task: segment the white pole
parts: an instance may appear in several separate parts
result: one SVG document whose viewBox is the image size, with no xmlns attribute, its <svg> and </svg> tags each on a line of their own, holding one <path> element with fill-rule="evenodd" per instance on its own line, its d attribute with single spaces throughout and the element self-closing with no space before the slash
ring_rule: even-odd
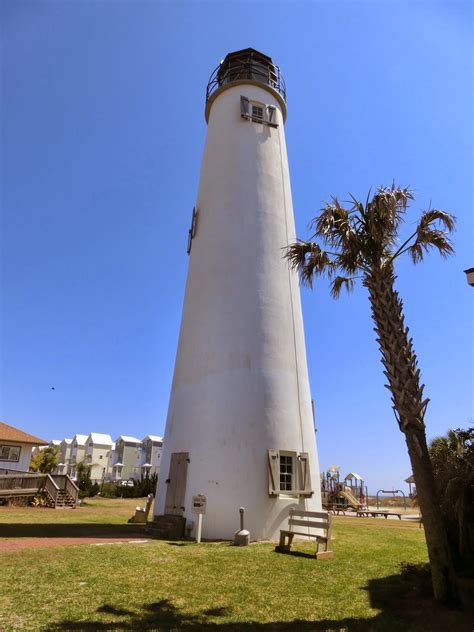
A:
<svg viewBox="0 0 474 632">
<path fill-rule="evenodd" d="M 201 541 L 202 521 L 202 513 L 198 514 L 197 531 L 196 543 L 200 543 Z"/>
</svg>

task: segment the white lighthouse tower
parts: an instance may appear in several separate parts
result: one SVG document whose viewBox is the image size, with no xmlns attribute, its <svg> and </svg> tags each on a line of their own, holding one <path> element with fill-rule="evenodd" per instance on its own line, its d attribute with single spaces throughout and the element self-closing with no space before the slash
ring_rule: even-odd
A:
<svg viewBox="0 0 474 632">
<path fill-rule="evenodd" d="M 157 524 L 169 525 L 174 520 L 196 520 L 192 510 L 193 497 L 202 493 L 206 498 L 206 511 L 202 525 L 202 537 L 212 539 L 230 539 L 239 526 L 239 507 L 245 507 L 245 527 L 254 539 L 274 539 L 285 525 L 290 507 L 321 511 L 320 479 L 307 366 L 298 279 L 283 257 L 285 247 L 295 239 L 294 222 L 284 127 L 287 112 L 285 86 L 278 68 L 267 55 L 248 49 L 228 54 L 212 75 L 207 88 L 205 114 L 208 127 L 197 199 L 188 241 L 189 267 L 178 348 L 166 427 L 155 511 Z"/>
</svg>

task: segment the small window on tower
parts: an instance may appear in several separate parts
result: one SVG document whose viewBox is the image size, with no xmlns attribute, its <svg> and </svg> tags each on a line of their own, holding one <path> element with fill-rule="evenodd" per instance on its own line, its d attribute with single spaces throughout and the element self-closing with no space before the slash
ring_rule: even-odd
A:
<svg viewBox="0 0 474 632">
<path fill-rule="evenodd" d="M 263 106 L 252 104 L 252 114 L 251 118 L 253 122 L 262 123 L 263 123 L 264 119 L 264 110 Z"/>
<path fill-rule="evenodd" d="M 248 100 L 250 99 L 241 95 L 240 100 L 240 110 L 241 116 L 244 120 L 261 124 L 271 127 L 278 127 L 276 112 L 276 107 L 271 105 L 266 105 L 260 102 Z"/>
<path fill-rule="evenodd" d="M 314 494 L 312 487 L 308 453 L 304 452 L 283 451 L 274 449 L 268 449 L 268 475 L 269 495 L 274 497 L 282 494 L 284 495 L 310 497 Z"/>
<path fill-rule="evenodd" d="M 289 491 L 293 490 L 294 464 L 294 460 L 292 455 L 286 454 L 280 454 L 280 491 Z"/>
</svg>

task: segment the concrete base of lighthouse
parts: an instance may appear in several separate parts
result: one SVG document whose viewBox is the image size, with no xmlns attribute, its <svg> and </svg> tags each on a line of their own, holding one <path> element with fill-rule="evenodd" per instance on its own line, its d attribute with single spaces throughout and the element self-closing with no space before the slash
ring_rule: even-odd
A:
<svg viewBox="0 0 474 632">
<path fill-rule="evenodd" d="M 211 377 L 177 388 L 183 392 L 174 392 L 167 427 L 166 442 L 155 509 L 157 515 L 180 515 L 196 523 L 196 516 L 193 512 L 193 497 L 202 494 L 206 497 L 206 512 L 203 518 L 202 535 L 203 539 L 231 539 L 239 526 L 239 507 L 245 507 L 245 528 L 249 530 L 252 540 L 278 540 L 280 528 L 286 528 L 289 509 L 293 507 L 311 511 L 321 511 L 319 473 L 314 432 L 312 423 L 298 424 L 298 410 L 291 410 L 291 403 L 296 400 L 287 396 L 297 386 L 295 373 L 278 376 L 270 369 L 266 371 L 246 368 Z M 194 411 L 195 424 L 188 426 L 187 436 L 183 437 L 175 423 L 185 411 Z M 287 476 L 294 491 L 272 488 L 273 483 L 279 488 L 282 466 L 279 460 L 285 458 L 291 472 Z M 282 390 L 273 387 L 274 401 L 267 397 L 267 407 L 262 411 L 258 405 L 262 392 L 268 393 L 268 382 L 273 383 L 280 377 Z M 300 402 L 307 415 L 311 415 L 311 401 Z M 303 478 L 303 468 L 308 468 L 306 487 Z M 254 419 L 250 424 L 241 425 L 241 419 Z M 225 413 L 226 423 L 221 422 Z"/>
</svg>

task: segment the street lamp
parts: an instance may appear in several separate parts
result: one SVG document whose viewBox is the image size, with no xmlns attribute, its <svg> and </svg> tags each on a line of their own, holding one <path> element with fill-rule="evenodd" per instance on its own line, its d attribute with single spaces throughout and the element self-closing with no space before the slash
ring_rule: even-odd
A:
<svg viewBox="0 0 474 632">
<path fill-rule="evenodd" d="M 474 268 L 470 268 L 465 270 L 464 271 L 466 275 L 467 281 L 469 285 L 474 287 Z"/>
</svg>

